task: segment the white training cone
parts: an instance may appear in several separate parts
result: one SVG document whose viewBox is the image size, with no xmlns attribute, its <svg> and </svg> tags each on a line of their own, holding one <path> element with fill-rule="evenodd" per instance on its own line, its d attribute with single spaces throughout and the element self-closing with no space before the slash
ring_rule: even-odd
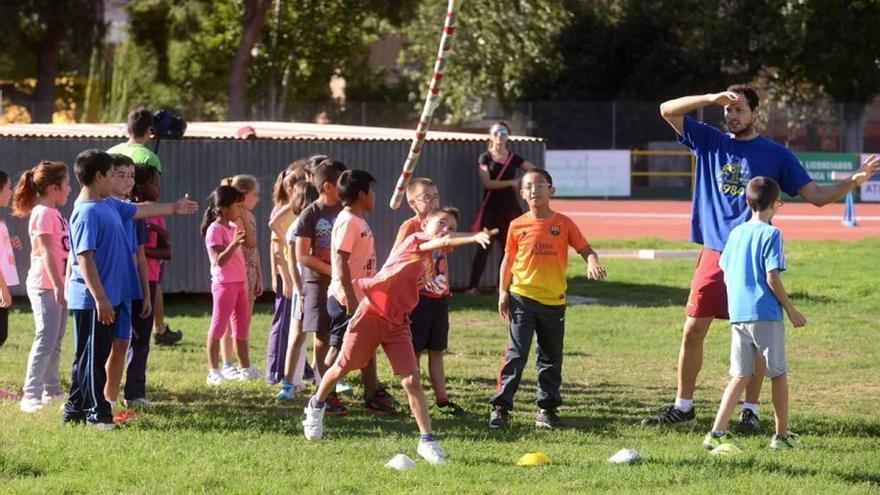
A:
<svg viewBox="0 0 880 495">
<path fill-rule="evenodd" d="M 620 450 L 608 459 L 608 462 L 620 464 L 627 464 L 637 462 L 641 460 L 642 458 L 639 452 L 632 449 L 627 449 L 625 448 Z"/>
<path fill-rule="evenodd" d="M 415 466 L 415 462 L 411 458 L 404 454 L 401 453 L 396 455 L 390 460 L 385 464 L 385 467 L 397 470 L 404 470 L 409 469 Z"/>
</svg>

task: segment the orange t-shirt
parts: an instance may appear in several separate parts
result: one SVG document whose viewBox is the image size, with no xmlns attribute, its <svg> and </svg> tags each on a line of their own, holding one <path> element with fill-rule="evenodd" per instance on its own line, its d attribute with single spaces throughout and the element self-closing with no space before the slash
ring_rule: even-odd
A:
<svg viewBox="0 0 880 495">
<path fill-rule="evenodd" d="M 566 273 L 569 245 L 579 252 L 590 245 L 572 220 L 564 215 L 555 213 L 547 219 L 537 219 L 527 212 L 510 223 L 506 244 L 505 253 L 512 261 L 512 272 L 513 278 L 510 291 L 546 305 L 564 305 L 567 286 Z"/>
</svg>

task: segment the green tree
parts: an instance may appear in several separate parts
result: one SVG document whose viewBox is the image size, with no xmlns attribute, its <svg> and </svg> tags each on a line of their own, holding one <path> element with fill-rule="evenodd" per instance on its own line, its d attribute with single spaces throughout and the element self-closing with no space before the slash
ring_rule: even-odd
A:
<svg viewBox="0 0 880 495">
<path fill-rule="evenodd" d="M 791 0 L 785 7 L 787 34 L 790 41 L 787 56 L 776 61 L 779 68 L 779 78 L 794 82 L 806 82 L 816 86 L 841 106 L 845 150 L 851 152 L 862 152 L 866 108 L 880 93 L 880 40 L 876 28 L 880 22 L 880 2 L 872 0 Z"/>
<path fill-rule="evenodd" d="M 572 16 L 561 0 L 516 0 L 512 2 L 499 2 L 492 0 L 464 0 L 459 12 L 453 50 L 442 84 L 442 105 L 438 112 L 446 111 L 446 119 L 451 122 L 460 122 L 482 118 L 485 105 L 488 101 L 497 99 L 503 106 L 527 97 L 528 82 L 535 77 L 554 78 L 564 67 L 565 62 L 552 41 L 571 21 Z M 423 101 L 437 52 L 445 14 L 445 2 L 420 2 L 411 21 L 398 30 L 409 41 L 400 58 L 403 76 L 419 89 L 409 94 L 412 102 Z"/>
<path fill-rule="evenodd" d="M 8 98 L 15 104 L 23 106 L 29 110 L 32 122 L 51 122 L 53 114 L 56 110 L 58 82 L 63 78 L 67 81 L 60 96 L 70 108 L 78 96 L 75 90 L 77 78 L 84 76 L 92 49 L 104 35 L 103 2 L 99 0 L 71 0 L 60 2 L 49 0 L 21 0 L 0 3 L 0 18 L 5 22 L 0 34 L 0 42 L 4 47 L 0 60 L 0 79 L 15 81 L 0 84 L 4 97 Z M 36 80 L 32 86 L 27 79 Z"/>
</svg>

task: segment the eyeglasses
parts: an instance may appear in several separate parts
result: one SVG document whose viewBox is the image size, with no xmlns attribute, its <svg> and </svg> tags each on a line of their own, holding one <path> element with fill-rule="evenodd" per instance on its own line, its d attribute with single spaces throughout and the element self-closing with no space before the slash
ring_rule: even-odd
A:
<svg viewBox="0 0 880 495">
<path fill-rule="evenodd" d="M 436 201 L 439 202 L 440 198 L 439 194 L 434 194 L 436 195 L 423 195 L 416 198 L 415 197 L 415 201 L 422 203 L 431 203 Z"/>
<path fill-rule="evenodd" d="M 552 187 L 552 184 L 545 182 L 540 182 L 538 183 L 531 183 L 523 184 L 522 189 L 526 191 L 538 191 Z"/>
</svg>

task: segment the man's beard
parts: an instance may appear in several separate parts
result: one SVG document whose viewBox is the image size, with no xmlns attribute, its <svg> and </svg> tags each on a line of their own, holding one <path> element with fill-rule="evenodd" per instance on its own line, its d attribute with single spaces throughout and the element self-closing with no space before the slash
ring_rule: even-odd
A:
<svg viewBox="0 0 880 495">
<path fill-rule="evenodd" d="M 728 128 L 732 134 L 736 137 L 746 136 L 752 134 L 755 126 L 754 122 L 753 122 L 745 126 L 742 126 L 739 130 L 735 131 L 731 130 L 728 123 Z"/>
</svg>

